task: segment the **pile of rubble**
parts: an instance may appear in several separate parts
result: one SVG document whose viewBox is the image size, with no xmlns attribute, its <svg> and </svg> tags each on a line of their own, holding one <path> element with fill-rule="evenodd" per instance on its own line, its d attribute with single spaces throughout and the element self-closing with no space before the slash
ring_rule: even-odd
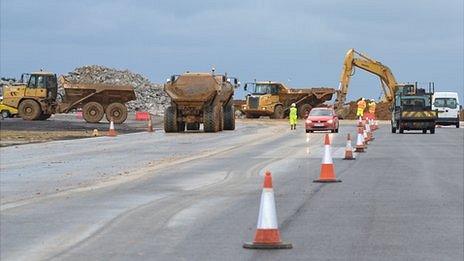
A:
<svg viewBox="0 0 464 261">
<path fill-rule="evenodd" d="M 376 114 L 376 119 L 381 120 L 391 120 L 391 113 L 389 109 L 389 103 L 385 102 L 377 102 L 376 105 L 376 109 L 375 116 Z M 352 101 L 349 103 L 349 107 L 347 116 L 345 116 L 345 119 L 352 119 L 350 120 L 356 119 L 357 101 Z M 368 108 L 366 108 L 366 113 L 368 110 Z"/>
<path fill-rule="evenodd" d="M 165 109 L 170 103 L 170 99 L 164 91 L 162 85 L 158 84 L 152 83 L 145 77 L 139 74 L 134 73 L 127 70 L 119 70 L 102 66 L 94 65 L 76 68 L 74 71 L 62 76 L 66 79 L 64 80 L 74 83 L 101 83 L 119 85 L 130 85 L 134 88 L 136 95 L 136 100 L 128 102 L 127 104 L 129 111 L 147 111 L 158 116 L 164 114 Z M 63 90 L 60 85 L 59 87 L 61 93 Z"/>
</svg>

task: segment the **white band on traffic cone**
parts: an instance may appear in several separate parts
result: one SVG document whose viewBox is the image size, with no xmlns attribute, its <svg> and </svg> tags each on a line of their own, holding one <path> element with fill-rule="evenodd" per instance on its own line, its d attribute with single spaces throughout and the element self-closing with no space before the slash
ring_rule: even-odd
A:
<svg viewBox="0 0 464 261">
<path fill-rule="evenodd" d="M 324 145 L 324 155 L 323 157 L 322 164 L 332 164 L 333 162 L 331 154 L 331 150 L 330 145 Z"/>
<path fill-rule="evenodd" d="M 275 201 L 273 189 L 268 188 L 264 188 L 262 192 L 261 199 L 261 201 L 259 213 L 257 225 L 257 229 L 278 229 L 278 225 L 276 213 Z"/>
</svg>

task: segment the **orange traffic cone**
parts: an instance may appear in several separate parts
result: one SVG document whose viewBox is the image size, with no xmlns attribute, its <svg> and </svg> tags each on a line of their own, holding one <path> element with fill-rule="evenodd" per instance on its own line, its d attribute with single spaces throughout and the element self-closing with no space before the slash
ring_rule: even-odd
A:
<svg viewBox="0 0 464 261">
<path fill-rule="evenodd" d="M 108 131 L 108 136 L 113 137 L 117 136 L 117 132 L 115 131 L 113 119 L 111 119 L 110 124 L 109 133 Z"/>
<path fill-rule="evenodd" d="M 357 127 L 363 127 L 362 117 L 361 116 L 358 118 Z"/>
<path fill-rule="evenodd" d="M 254 240 L 253 242 L 247 242 L 243 244 L 243 248 L 256 249 L 288 249 L 292 248 L 292 244 L 288 243 L 283 243 L 280 237 L 278 226 L 275 203 L 274 194 L 272 183 L 272 177 L 270 172 L 266 171 L 264 178 L 264 182 L 260 205 L 257 227 Z"/>
<path fill-rule="evenodd" d="M 373 140 L 373 136 L 372 133 L 369 122 L 368 124 L 365 125 L 365 128 L 367 136 L 367 141 L 369 141 L 369 142 Z"/>
<path fill-rule="evenodd" d="M 354 156 L 353 155 L 353 149 L 351 143 L 351 137 L 349 133 L 347 135 L 347 141 L 345 151 L 345 155 L 344 160 L 355 160 Z"/>
<path fill-rule="evenodd" d="M 365 128 L 363 130 L 363 141 L 365 145 L 368 145 L 368 141 L 369 143 L 367 132 Z"/>
<path fill-rule="evenodd" d="M 315 182 L 322 183 L 341 182 L 341 180 L 337 180 L 335 176 L 334 167 L 332 158 L 331 153 L 330 142 L 329 135 L 327 134 L 325 135 L 324 146 L 324 154 L 321 165 L 320 175 L 319 179 L 312 181 Z"/>
<path fill-rule="evenodd" d="M 366 147 L 364 143 L 363 133 L 363 129 L 362 128 L 358 128 L 357 141 L 356 143 L 355 152 L 365 152 Z"/>
<path fill-rule="evenodd" d="M 147 131 L 150 132 L 154 132 L 153 126 L 152 123 L 151 115 L 149 115 L 148 122 Z"/>
</svg>

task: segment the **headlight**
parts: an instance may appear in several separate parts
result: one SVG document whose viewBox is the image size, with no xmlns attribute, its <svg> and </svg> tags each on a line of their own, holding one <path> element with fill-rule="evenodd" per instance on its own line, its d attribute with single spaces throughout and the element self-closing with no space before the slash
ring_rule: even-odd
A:
<svg viewBox="0 0 464 261">
<path fill-rule="evenodd" d="M 333 122 L 333 120 L 331 119 L 327 121 L 327 123 L 332 124 Z"/>
<path fill-rule="evenodd" d="M 247 109 L 247 105 L 242 105 L 242 109 Z"/>
<path fill-rule="evenodd" d="M 306 119 L 306 123 L 312 123 L 312 121 L 308 119 L 307 121 Z"/>
<path fill-rule="evenodd" d="M 266 110 L 266 107 L 262 107 L 262 110 Z"/>
</svg>

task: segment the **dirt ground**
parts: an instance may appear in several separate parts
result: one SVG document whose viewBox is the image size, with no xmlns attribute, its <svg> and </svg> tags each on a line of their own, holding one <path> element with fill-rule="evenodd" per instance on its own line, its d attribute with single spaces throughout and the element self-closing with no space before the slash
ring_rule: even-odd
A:
<svg viewBox="0 0 464 261">
<path fill-rule="evenodd" d="M 75 114 L 61 114 L 59 115 L 54 115 L 49 119 L 45 121 L 25 121 L 19 118 L 8 118 L 0 121 L 0 146 L 9 146 L 28 143 L 44 142 L 47 141 L 93 137 L 95 128 L 100 136 L 107 135 L 109 128 L 109 123 L 103 120 L 99 123 L 94 124 L 90 123 L 86 123 L 83 119 L 78 119 Z M 147 122 L 143 121 L 136 121 L 134 116 L 130 115 L 125 123 L 114 126 L 118 133 L 131 133 L 145 131 L 147 130 Z M 161 129 L 162 118 L 158 116 L 153 116 L 153 124 L 155 129 Z"/>
</svg>

